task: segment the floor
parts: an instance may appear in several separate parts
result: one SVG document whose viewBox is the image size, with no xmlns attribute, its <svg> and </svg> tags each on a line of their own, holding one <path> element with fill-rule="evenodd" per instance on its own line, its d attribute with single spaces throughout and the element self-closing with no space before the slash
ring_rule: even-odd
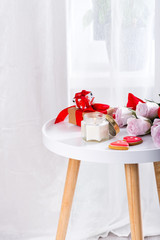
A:
<svg viewBox="0 0 160 240">
<path fill-rule="evenodd" d="M 10 237 L 0 236 L 0 240 L 53 240 L 49 237 L 41 237 L 25 238 L 17 238 L 13 237 L 13 239 L 10 235 Z M 101 238 L 98 240 L 131 240 L 131 237 L 118 237 L 112 234 L 108 234 L 110 235 L 106 238 Z M 160 240 L 160 236 L 156 236 L 154 237 L 145 237 L 145 240 Z"/>
<path fill-rule="evenodd" d="M 131 237 L 125 238 L 127 237 L 118 237 L 112 234 L 108 234 L 110 235 L 106 238 L 101 238 L 98 240 L 131 240 Z M 160 240 L 160 236 L 155 236 L 153 237 L 145 237 L 145 240 Z"/>
</svg>

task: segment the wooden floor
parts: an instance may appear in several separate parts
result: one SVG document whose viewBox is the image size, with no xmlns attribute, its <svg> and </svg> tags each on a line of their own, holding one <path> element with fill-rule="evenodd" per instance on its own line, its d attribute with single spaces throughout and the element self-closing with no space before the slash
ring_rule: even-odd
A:
<svg viewBox="0 0 160 240">
<path fill-rule="evenodd" d="M 112 234 L 108 234 L 110 235 L 106 238 L 101 238 L 98 240 L 131 240 L 131 237 L 118 237 Z M 155 236 L 153 237 L 145 237 L 145 240 L 160 240 L 160 236 Z"/>
</svg>

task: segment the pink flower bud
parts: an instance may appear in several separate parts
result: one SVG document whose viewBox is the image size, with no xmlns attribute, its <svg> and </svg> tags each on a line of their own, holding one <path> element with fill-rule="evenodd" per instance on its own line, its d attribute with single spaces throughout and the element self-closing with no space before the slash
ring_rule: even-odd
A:
<svg viewBox="0 0 160 240">
<path fill-rule="evenodd" d="M 158 104 L 153 102 L 149 102 L 143 103 L 139 102 L 136 109 L 136 115 L 139 117 L 140 116 L 148 118 L 153 120 L 154 118 L 158 117 L 158 112 L 159 106 Z"/>
<path fill-rule="evenodd" d="M 122 108 L 118 108 L 115 114 L 115 120 L 117 123 L 119 127 L 123 127 L 123 126 L 127 125 L 127 121 L 128 119 L 133 117 L 132 111 L 125 107 L 120 107 Z"/>
<path fill-rule="evenodd" d="M 160 119 L 155 119 L 153 123 L 153 126 L 151 128 L 151 134 L 153 141 L 155 145 L 155 146 L 160 147 Z"/>
<path fill-rule="evenodd" d="M 128 126 L 127 124 L 127 130 L 129 134 L 137 136 L 141 135 L 145 135 L 145 134 L 149 133 L 151 126 L 151 124 L 149 120 L 143 119 L 129 118 L 127 122 Z"/>
</svg>

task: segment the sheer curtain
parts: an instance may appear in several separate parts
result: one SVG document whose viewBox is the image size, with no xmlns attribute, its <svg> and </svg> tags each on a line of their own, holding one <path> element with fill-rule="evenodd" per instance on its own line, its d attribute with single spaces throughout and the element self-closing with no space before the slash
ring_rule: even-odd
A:
<svg viewBox="0 0 160 240">
<path fill-rule="evenodd" d="M 58 219 L 67 165 L 67 159 L 61 159 L 43 148 L 41 140 L 41 127 L 46 120 L 55 117 L 61 109 L 67 106 L 67 85 L 71 93 L 70 100 L 77 89 L 87 88 L 93 90 L 96 100 L 114 105 L 120 104 L 123 98 L 126 102 L 126 95 L 129 90 L 142 97 L 148 92 L 143 89 L 150 89 L 155 85 L 151 66 L 149 62 L 152 58 L 146 57 L 146 74 L 142 74 L 141 81 L 137 80 L 135 86 L 136 74 L 135 68 L 129 70 L 131 81 L 126 78 L 127 73 L 123 71 L 124 63 L 120 65 L 118 61 L 118 52 L 114 53 L 116 44 L 119 38 L 118 26 L 115 16 L 119 19 L 122 9 L 116 14 L 120 1 L 111 0 L 112 6 L 111 25 L 116 26 L 117 40 L 114 35 L 113 28 L 109 36 L 117 41 L 110 43 L 108 51 L 104 40 L 106 34 L 96 21 L 95 32 L 101 32 L 101 39 L 93 31 L 92 2 L 84 0 L 68 1 L 67 10 L 68 14 L 67 23 L 68 43 L 66 44 L 66 16 L 65 0 L 0 0 L 0 128 L 0 229 L 0 239 L 18 240 L 39 238 L 47 240 L 55 238 Z M 100 164 L 82 163 L 78 180 L 67 237 L 68 240 L 94 240 L 101 236 L 106 236 L 110 230 L 120 236 L 126 236 L 130 233 L 124 173 L 123 166 L 115 166 Z M 143 220 L 145 236 L 159 234 L 160 216 L 153 170 L 151 165 L 141 165 L 140 169 L 141 179 Z M 66 45 L 68 50 L 68 65 L 66 61 Z M 91 17 L 91 23 L 85 21 Z M 67 66 L 69 83 L 67 84 Z M 84 21 L 85 29 L 81 25 Z M 150 24 L 152 20 L 150 11 Z M 154 39 L 150 33 L 150 39 Z"/>
<path fill-rule="evenodd" d="M 44 239 L 52 239 L 56 233 L 56 229 L 67 164 L 67 161 L 59 158 L 45 149 L 42 144 L 41 138 L 41 129 L 44 122 L 53 117 L 63 108 L 67 106 L 67 97 L 66 36 L 65 1 L 39 0 L 1 0 L 0 3 L 0 107 L 0 216 L 0 239 L 20 240 L 43 236 L 49 236 Z"/>
<path fill-rule="evenodd" d="M 108 104 L 112 106 L 121 106 L 126 105 L 128 92 L 131 92 L 141 98 L 151 98 L 156 99 L 157 90 L 156 89 L 159 84 L 158 76 L 155 82 L 155 1 L 149 0 L 87 0 L 68 0 L 68 63 L 69 70 L 68 75 L 70 86 L 70 101 L 73 97 L 75 92 L 83 89 L 87 89 L 92 91 L 95 97 L 95 102 L 100 102 Z M 127 236 L 130 232 L 126 190 L 125 183 L 124 166 L 107 165 L 101 164 L 82 164 L 78 181 L 78 185 L 69 228 L 68 239 L 98 239 L 99 236 L 107 236 L 109 230 L 119 236 Z M 159 210 L 157 193 L 153 168 L 152 164 L 140 164 L 140 177 L 142 209 L 144 235 L 160 235 L 160 210 Z"/>
<path fill-rule="evenodd" d="M 120 1 L 112 0 L 98 0 L 78 1 L 68 0 L 68 6 L 69 44 L 69 77 L 71 85 L 70 88 L 73 89 L 90 88 L 94 93 L 97 101 L 101 100 L 107 102 L 113 106 L 118 104 L 122 105 L 126 104 L 127 98 L 127 93 L 130 91 L 142 97 L 152 97 L 154 86 L 154 55 L 155 39 L 154 28 L 155 2 L 150 0 L 118 0 Z"/>
</svg>

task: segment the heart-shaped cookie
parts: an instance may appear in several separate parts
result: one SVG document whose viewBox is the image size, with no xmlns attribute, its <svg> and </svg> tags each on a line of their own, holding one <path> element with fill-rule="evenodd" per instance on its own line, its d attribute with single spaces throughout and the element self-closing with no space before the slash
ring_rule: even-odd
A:
<svg viewBox="0 0 160 240">
<path fill-rule="evenodd" d="M 109 147 L 110 149 L 121 150 L 128 150 L 129 149 L 129 145 L 126 141 L 120 140 L 110 143 Z"/>
<path fill-rule="evenodd" d="M 141 144 L 143 142 L 142 138 L 135 136 L 127 136 L 122 139 L 127 142 L 129 145 L 133 146 L 134 145 Z"/>
</svg>

